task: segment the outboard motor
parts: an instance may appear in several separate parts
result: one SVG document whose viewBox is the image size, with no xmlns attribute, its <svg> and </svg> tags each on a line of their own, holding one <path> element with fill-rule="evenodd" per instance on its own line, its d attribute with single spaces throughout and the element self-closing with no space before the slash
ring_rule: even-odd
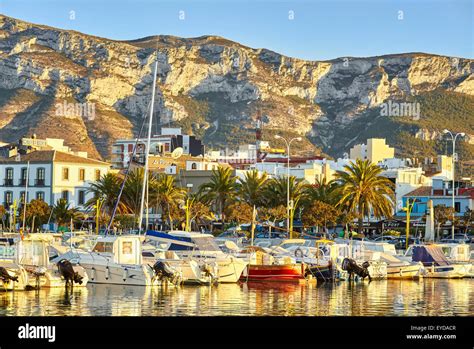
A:
<svg viewBox="0 0 474 349">
<path fill-rule="evenodd" d="M 65 259 L 61 259 L 57 264 L 59 272 L 66 282 L 66 286 L 71 283 L 71 287 L 74 283 L 81 284 L 82 284 L 83 277 L 76 272 L 74 270 L 73 266 L 71 262 Z"/>
<path fill-rule="evenodd" d="M 18 282 L 18 277 L 16 276 L 11 276 L 7 270 L 3 267 L 0 267 L 0 280 L 5 284 L 6 284 L 10 281 Z"/>
<path fill-rule="evenodd" d="M 206 263 L 201 266 L 201 270 L 204 274 L 205 276 L 210 278 L 211 282 L 212 283 L 216 283 L 218 280 L 218 275 L 217 266 L 213 266 L 207 263 Z"/>
<path fill-rule="evenodd" d="M 368 267 L 370 266 L 369 262 L 367 261 L 362 264 L 362 267 L 358 265 L 355 261 L 355 260 L 348 258 L 344 258 L 344 259 L 341 266 L 343 270 L 347 271 L 349 275 L 349 280 L 351 280 L 353 275 L 353 274 L 357 275 L 362 278 L 363 281 L 367 276 L 369 278 L 369 282 L 371 281 L 371 277 L 368 271 Z"/>
<path fill-rule="evenodd" d="M 163 281 L 165 280 L 170 282 L 174 284 L 179 284 L 181 281 L 181 277 L 180 273 L 173 268 L 168 264 L 166 262 L 158 261 L 153 265 L 153 267 L 152 268 L 155 274 L 155 276 L 158 280 Z"/>
</svg>

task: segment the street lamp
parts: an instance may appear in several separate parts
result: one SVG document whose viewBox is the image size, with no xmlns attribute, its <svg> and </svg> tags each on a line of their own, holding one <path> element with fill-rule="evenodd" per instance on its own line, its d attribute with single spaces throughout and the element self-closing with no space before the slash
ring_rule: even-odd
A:
<svg viewBox="0 0 474 349">
<path fill-rule="evenodd" d="M 303 137 L 296 137 L 289 140 L 289 141 L 285 138 L 277 134 L 276 136 L 275 134 L 275 139 L 280 139 L 284 141 L 287 147 L 287 229 L 289 230 L 290 240 L 292 237 L 292 229 L 290 229 L 290 146 L 293 141 L 301 141 Z"/>
<path fill-rule="evenodd" d="M 454 239 L 454 232 L 455 208 L 455 155 L 456 157 L 455 148 L 455 143 L 458 136 L 464 137 L 466 133 L 456 133 L 455 135 L 450 131 L 446 129 L 442 131 L 445 134 L 449 134 L 451 138 L 453 144 L 452 149 L 452 202 L 453 211 L 452 224 L 452 239 Z"/>
</svg>

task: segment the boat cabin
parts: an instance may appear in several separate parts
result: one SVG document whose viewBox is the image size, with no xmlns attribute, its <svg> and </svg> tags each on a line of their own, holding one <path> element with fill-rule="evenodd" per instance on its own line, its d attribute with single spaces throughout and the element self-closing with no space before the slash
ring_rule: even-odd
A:
<svg viewBox="0 0 474 349">
<path fill-rule="evenodd" d="M 110 255 L 115 263 L 122 264 L 138 265 L 142 264 L 141 243 L 141 238 L 138 236 L 107 236 L 97 238 L 96 242 L 92 250 L 93 253 L 104 254 Z"/>
<path fill-rule="evenodd" d="M 171 231 L 167 233 L 155 231 L 147 231 L 146 236 L 150 243 L 161 250 L 166 251 L 195 251 L 218 252 L 222 252 L 214 239 L 214 236 L 210 234 L 205 234 L 192 232 L 178 231 Z"/>
</svg>

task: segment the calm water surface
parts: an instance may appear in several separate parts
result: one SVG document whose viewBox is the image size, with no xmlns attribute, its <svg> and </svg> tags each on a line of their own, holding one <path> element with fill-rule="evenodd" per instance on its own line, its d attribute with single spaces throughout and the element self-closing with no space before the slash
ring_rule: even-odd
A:
<svg viewBox="0 0 474 349">
<path fill-rule="evenodd" d="M 365 316 L 380 315 L 395 316 L 422 315 L 426 316 L 437 315 L 474 316 L 474 279 L 450 280 L 425 279 L 421 281 L 404 281 L 389 280 L 350 284 L 346 282 L 309 285 L 267 283 L 223 284 L 216 286 L 194 286 L 145 288 L 141 287 L 108 285 L 89 285 L 85 288 L 75 288 L 71 293 L 62 288 L 25 292 L 0 292 L 0 315 L 37 316 L 77 315 L 90 316 L 193 316 L 242 315 L 317 316 L 350 315 Z"/>
</svg>

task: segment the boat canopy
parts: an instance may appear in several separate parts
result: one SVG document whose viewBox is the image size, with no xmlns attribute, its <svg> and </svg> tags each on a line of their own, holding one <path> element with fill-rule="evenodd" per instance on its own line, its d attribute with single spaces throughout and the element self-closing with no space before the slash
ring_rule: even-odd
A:
<svg viewBox="0 0 474 349">
<path fill-rule="evenodd" d="M 171 235 L 167 233 L 158 231 L 148 230 L 146 233 L 146 237 L 152 240 L 164 243 L 170 244 L 168 250 L 192 250 L 195 246 L 191 238 L 187 237 L 180 237 Z"/>
<path fill-rule="evenodd" d="M 413 253 L 412 260 L 416 262 L 421 262 L 424 264 L 429 265 L 434 264 L 438 266 L 449 265 L 450 263 L 446 258 L 442 250 L 439 246 L 431 245 L 417 245 L 413 247 Z"/>
</svg>

